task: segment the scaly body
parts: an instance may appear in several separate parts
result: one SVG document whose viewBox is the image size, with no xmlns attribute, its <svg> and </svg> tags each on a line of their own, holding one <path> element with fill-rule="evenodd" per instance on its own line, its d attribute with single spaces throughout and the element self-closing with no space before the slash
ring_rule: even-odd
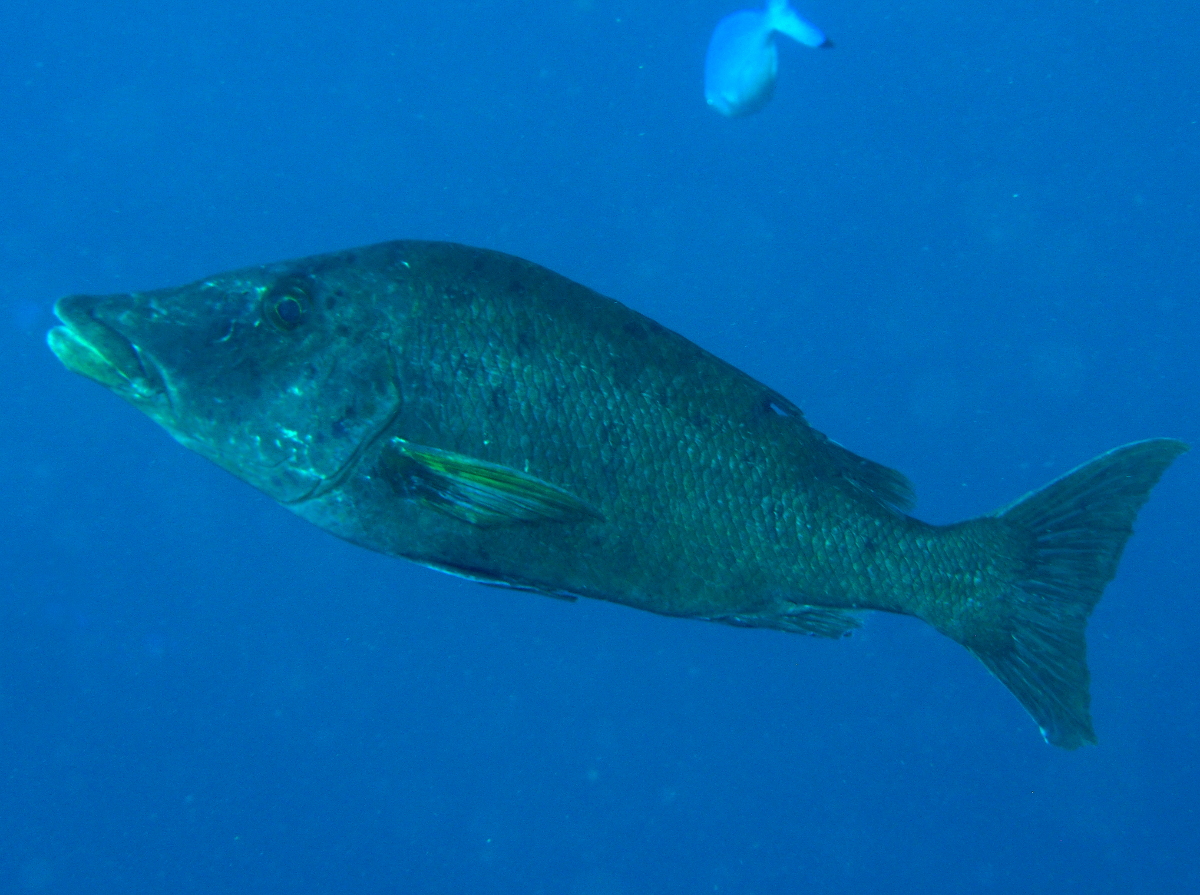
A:
<svg viewBox="0 0 1200 895">
<path fill-rule="evenodd" d="M 50 344 L 67 365 L 107 385 L 162 423 L 179 439 L 322 527 L 355 543 L 473 578 L 568 597 L 596 597 L 664 614 L 833 636 L 856 626 L 855 610 L 873 609 L 919 616 L 967 646 L 1018 695 L 1051 741 L 1068 747 L 1091 741 L 1083 635 L 1085 619 L 1111 576 L 1137 510 L 1161 472 L 1185 446 L 1165 439 L 1119 448 L 1002 513 L 952 526 L 933 527 L 903 514 L 912 498 L 903 476 L 851 454 L 810 427 L 789 400 L 656 323 L 548 270 L 510 256 L 450 244 L 399 242 L 225 274 L 178 290 L 62 300 Z"/>
</svg>

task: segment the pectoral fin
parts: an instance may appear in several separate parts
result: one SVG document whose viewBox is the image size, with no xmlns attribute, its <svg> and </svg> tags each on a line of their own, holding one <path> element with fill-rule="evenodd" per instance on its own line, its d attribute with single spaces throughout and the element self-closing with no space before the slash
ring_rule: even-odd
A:
<svg viewBox="0 0 1200 895">
<path fill-rule="evenodd" d="M 520 471 L 453 452 L 414 444 L 394 437 L 384 451 L 380 469 L 398 491 L 415 497 L 435 509 L 472 524 L 484 526 L 524 522 L 566 521 L 588 517 L 603 518 L 596 509 L 562 488 Z"/>
</svg>

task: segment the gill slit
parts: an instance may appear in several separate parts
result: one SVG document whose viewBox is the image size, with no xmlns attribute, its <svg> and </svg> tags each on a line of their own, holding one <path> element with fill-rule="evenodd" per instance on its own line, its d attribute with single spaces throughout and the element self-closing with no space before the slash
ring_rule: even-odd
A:
<svg viewBox="0 0 1200 895">
<path fill-rule="evenodd" d="M 383 436 L 399 416 L 403 408 L 403 397 L 393 347 L 388 343 L 389 362 L 392 369 L 392 380 L 397 396 L 394 408 L 380 425 L 361 441 L 342 465 L 333 475 L 318 482 L 305 494 L 293 499 L 279 502 L 286 506 L 293 506 L 322 497 L 340 486 L 348 477 L 364 454 Z"/>
</svg>

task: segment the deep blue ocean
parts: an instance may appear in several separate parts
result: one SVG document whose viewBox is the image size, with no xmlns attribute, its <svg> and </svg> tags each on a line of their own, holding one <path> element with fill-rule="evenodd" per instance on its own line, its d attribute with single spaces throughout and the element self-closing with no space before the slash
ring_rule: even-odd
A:
<svg viewBox="0 0 1200 895">
<path fill-rule="evenodd" d="M 721 893 L 1200 892 L 1200 511 L 1200 453 L 1182 456 L 1155 491 L 1087 633 L 1098 746 L 1068 752 L 1046 745 L 1018 702 L 965 650 L 914 619 L 878 616 L 839 642 L 660 617 L 597 601 L 569 603 L 476 585 L 339 542 L 182 446 L 118 397 L 63 368 L 44 345 L 56 297 L 180 285 L 219 271 L 397 238 L 443 239 L 510 252 L 545 265 L 653 317 L 792 398 L 820 431 L 914 480 L 920 519 L 942 523 L 988 513 L 1106 449 L 1156 435 L 1200 442 L 1200 7 L 1180 0 L 804 1 L 796 5 L 836 42 L 834 51 L 782 43 L 777 95 L 757 116 L 728 120 L 705 107 L 701 68 L 712 27 L 743 0 L 382 3 L 8 0 L 0 9 L 0 594 L 0 893 L 500 893 L 586 895 Z"/>
</svg>

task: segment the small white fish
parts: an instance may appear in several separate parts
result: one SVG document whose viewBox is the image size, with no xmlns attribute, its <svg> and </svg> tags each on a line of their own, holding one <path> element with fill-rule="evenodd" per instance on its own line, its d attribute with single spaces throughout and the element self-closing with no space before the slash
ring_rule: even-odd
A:
<svg viewBox="0 0 1200 895">
<path fill-rule="evenodd" d="M 717 24 L 708 47 L 705 68 L 705 93 L 708 104 L 723 115 L 732 116 L 748 115 L 762 108 L 772 97 L 777 73 L 778 57 L 774 34 L 781 33 L 809 47 L 833 47 L 820 29 L 798 15 L 785 0 L 768 0 L 765 10 L 745 10 L 728 15 Z"/>
</svg>

